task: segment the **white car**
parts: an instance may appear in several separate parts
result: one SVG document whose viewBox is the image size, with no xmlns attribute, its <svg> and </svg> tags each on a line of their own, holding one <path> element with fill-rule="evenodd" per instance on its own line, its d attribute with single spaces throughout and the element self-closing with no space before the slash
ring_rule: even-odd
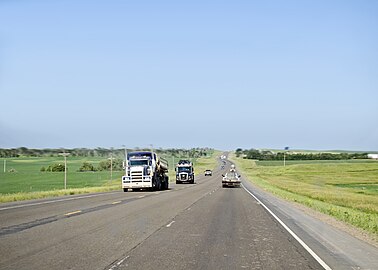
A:
<svg viewBox="0 0 378 270">
<path fill-rule="evenodd" d="M 212 171 L 208 169 L 209 170 L 205 170 L 205 176 L 212 176 Z"/>
</svg>

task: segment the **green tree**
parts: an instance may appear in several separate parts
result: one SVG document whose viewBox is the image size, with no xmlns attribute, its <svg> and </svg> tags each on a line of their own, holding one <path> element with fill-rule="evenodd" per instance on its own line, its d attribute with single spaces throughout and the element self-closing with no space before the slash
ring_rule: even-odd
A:
<svg viewBox="0 0 378 270">
<path fill-rule="evenodd" d="M 96 171 L 95 167 L 90 163 L 86 161 L 84 162 L 83 163 L 79 169 L 80 172 L 91 171 Z"/>
</svg>

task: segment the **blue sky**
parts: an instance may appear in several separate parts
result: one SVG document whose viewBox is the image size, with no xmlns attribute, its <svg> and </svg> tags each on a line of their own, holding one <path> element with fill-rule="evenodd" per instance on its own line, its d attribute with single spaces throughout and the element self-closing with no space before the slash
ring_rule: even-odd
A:
<svg viewBox="0 0 378 270">
<path fill-rule="evenodd" d="M 317 149 L 378 150 L 378 1 L 126 1 L 57 1 L 15 0 L 0 2 L 0 148 L 25 147 L 33 148 L 114 147 L 144 147 L 152 144 L 157 147 L 171 148 L 210 147 L 227 150 L 242 148 L 276 148 Z"/>
</svg>

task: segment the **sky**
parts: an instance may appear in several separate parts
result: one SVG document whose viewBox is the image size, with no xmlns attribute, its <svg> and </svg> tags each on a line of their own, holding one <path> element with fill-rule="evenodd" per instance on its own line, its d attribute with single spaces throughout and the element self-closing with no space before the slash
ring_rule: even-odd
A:
<svg viewBox="0 0 378 270">
<path fill-rule="evenodd" d="M 333 150 L 378 151 L 378 1 L 358 0 L 328 0 L 212 1 L 200 0 L 182 1 L 60 0 L 1 0 L 0 5 L 0 148 L 26 147 L 30 148 L 123 147 L 144 147 L 179 148 L 208 147 L 224 150 L 259 148 Z"/>
</svg>

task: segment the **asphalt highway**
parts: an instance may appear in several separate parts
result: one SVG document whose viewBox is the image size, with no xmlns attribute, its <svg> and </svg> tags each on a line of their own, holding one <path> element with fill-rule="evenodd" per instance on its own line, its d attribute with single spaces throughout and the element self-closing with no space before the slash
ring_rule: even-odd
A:
<svg viewBox="0 0 378 270">
<path fill-rule="evenodd" d="M 257 200 L 243 188 L 221 188 L 221 174 L 226 171 L 217 168 L 212 176 L 197 175 L 195 184 L 170 184 L 170 190 L 157 192 L 112 192 L 6 204 L 0 204 L 0 269 L 176 269 L 327 269 L 328 265 L 322 265 L 322 260 L 308 250 L 263 206 L 263 201 Z M 337 266 L 339 262 L 346 262 L 343 258 L 331 257 L 330 263 Z M 302 232 L 305 239 L 311 242 L 313 238 Z M 320 243 L 312 243 L 316 248 Z"/>
</svg>

